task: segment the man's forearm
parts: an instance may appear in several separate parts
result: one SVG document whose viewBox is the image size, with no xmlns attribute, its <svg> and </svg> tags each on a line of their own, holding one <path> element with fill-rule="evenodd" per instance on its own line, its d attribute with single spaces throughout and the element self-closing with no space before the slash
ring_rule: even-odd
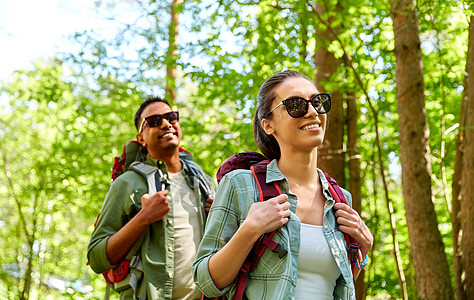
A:
<svg viewBox="0 0 474 300">
<path fill-rule="evenodd" d="M 120 230 L 114 234 L 108 239 L 107 246 L 107 256 L 111 264 L 116 264 L 123 260 L 126 256 L 134 244 L 139 238 L 143 231 L 147 228 L 148 224 L 144 222 L 139 213 L 134 217 L 124 226 Z"/>
</svg>

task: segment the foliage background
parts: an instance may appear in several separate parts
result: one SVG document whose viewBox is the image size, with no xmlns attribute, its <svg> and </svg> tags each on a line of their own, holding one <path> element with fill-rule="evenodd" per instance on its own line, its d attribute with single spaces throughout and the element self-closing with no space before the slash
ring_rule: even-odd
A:
<svg viewBox="0 0 474 300">
<path fill-rule="evenodd" d="M 101 275 L 94 274 L 86 265 L 86 247 L 110 181 L 110 167 L 126 141 L 134 139 L 133 115 L 143 99 L 151 95 L 164 96 L 165 68 L 170 58 L 166 56 L 170 7 L 169 1 L 122 1 L 104 0 L 98 2 L 97 9 L 118 24 L 115 39 L 106 40 L 96 32 L 81 32 L 73 37 L 81 50 L 74 53 L 59 53 L 47 61 L 39 61 L 29 70 L 18 70 L 0 86 L 1 97 L 8 100 L 0 111 L 0 245 L 0 292 L 6 299 L 29 298 L 22 293 L 31 278 L 30 299 L 72 298 L 77 299 L 103 298 L 105 285 Z M 252 120 L 258 89 L 264 79 L 283 69 L 296 69 L 313 79 L 316 74 L 314 52 L 324 46 L 340 58 L 344 50 L 349 54 L 379 117 L 384 166 L 377 164 L 373 119 L 365 96 L 350 70 L 342 67 L 325 85 L 327 90 L 357 91 L 359 111 L 359 151 L 361 157 L 363 217 L 376 238 L 372 258 L 365 275 L 368 299 L 400 298 L 386 206 L 381 190 L 380 168 L 388 171 L 390 196 L 393 201 L 397 235 L 411 299 L 416 299 L 416 286 L 404 213 L 400 174 L 393 32 L 387 1 L 322 1 L 324 12 L 321 17 L 337 29 L 338 41 L 328 43 L 318 37 L 317 32 L 326 28 L 313 12 L 316 1 L 223 1 L 185 1 L 181 11 L 177 85 L 178 97 L 175 104 L 179 107 L 184 135 L 182 145 L 193 153 L 196 160 L 208 174 L 214 175 L 219 165 L 234 152 L 257 150 L 253 141 Z M 472 10 L 468 4 L 456 1 L 418 1 L 418 11 L 422 43 L 427 117 L 429 121 L 435 207 L 448 259 L 452 267 L 452 241 L 449 208 L 456 138 L 466 59 L 468 18 Z M 126 22 L 120 19 L 119 9 L 131 12 Z"/>
</svg>

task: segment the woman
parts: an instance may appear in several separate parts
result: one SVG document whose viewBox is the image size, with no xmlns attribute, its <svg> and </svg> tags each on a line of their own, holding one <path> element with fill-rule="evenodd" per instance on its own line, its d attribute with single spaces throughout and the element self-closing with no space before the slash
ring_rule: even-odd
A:
<svg viewBox="0 0 474 300">
<path fill-rule="evenodd" d="M 322 144 L 327 124 L 326 114 L 330 107 L 330 94 L 319 94 L 312 81 L 298 72 L 289 70 L 277 74 L 266 80 L 260 88 L 254 122 L 254 135 L 258 147 L 267 158 L 273 159 L 267 168 L 267 181 L 277 181 L 283 194 L 258 204 L 258 190 L 250 170 L 235 170 L 224 176 L 220 182 L 193 268 L 196 285 L 208 296 L 214 297 L 224 294 L 230 299 L 235 291 L 235 281 L 241 266 L 256 240 L 263 234 L 277 229 L 273 239 L 289 251 L 281 260 L 276 253 L 266 250 L 253 271 L 249 275 L 243 298 L 253 299 L 355 299 L 355 291 L 343 233 L 349 234 L 360 244 L 360 256 L 365 257 L 374 242 L 370 232 L 356 211 L 346 204 L 335 203 L 328 190 L 328 184 L 321 170 L 317 169 L 317 147 Z M 349 192 L 342 190 L 350 205 L 352 200 Z"/>
</svg>

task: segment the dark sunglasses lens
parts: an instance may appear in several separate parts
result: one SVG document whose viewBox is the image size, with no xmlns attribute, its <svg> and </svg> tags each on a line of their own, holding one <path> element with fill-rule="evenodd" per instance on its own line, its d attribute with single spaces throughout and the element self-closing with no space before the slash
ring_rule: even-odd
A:
<svg viewBox="0 0 474 300">
<path fill-rule="evenodd" d="M 157 127 L 161 126 L 163 118 L 164 118 L 169 121 L 168 122 L 173 124 L 177 122 L 179 118 L 179 116 L 178 112 L 169 112 L 162 115 L 153 115 L 146 118 L 146 121 L 149 127 Z"/>
<path fill-rule="evenodd" d="M 162 116 L 170 122 L 170 123 L 174 123 L 178 121 L 179 120 L 179 116 L 178 112 L 170 112 L 165 114 Z"/>
<path fill-rule="evenodd" d="M 286 108 L 289 115 L 294 118 L 299 118 L 303 116 L 307 113 L 307 103 L 305 99 L 301 98 L 293 98 L 285 100 L 284 104 Z"/>
<path fill-rule="evenodd" d="M 331 98 L 329 94 L 317 94 L 319 95 L 315 95 L 311 100 L 311 103 L 315 109 L 319 114 L 323 114 L 328 113 L 331 107 Z"/>
<path fill-rule="evenodd" d="M 153 115 L 146 118 L 146 121 L 149 127 L 157 127 L 161 125 L 163 116 L 161 115 Z"/>
</svg>

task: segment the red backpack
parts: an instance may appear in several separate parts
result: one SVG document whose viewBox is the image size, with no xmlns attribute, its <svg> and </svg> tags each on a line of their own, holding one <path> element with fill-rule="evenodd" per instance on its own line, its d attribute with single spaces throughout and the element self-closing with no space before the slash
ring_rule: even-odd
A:
<svg viewBox="0 0 474 300">
<path fill-rule="evenodd" d="M 233 155 L 220 166 L 216 175 L 217 180 L 219 183 L 223 176 L 229 172 L 236 169 L 250 169 L 259 189 L 259 201 L 261 202 L 280 195 L 281 191 L 277 182 L 269 183 L 266 182 L 266 174 L 267 166 L 270 162 L 267 158 L 260 154 L 255 152 L 244 152 Z M 239 272 L 236 290 L 232 300 L 240 300 L 243 296 L 249 272 L 253 271 L 264 251 L 269 248 L 278 255 L 281 260 L 288 252 L 284 249 L 276 242 L 272 239 L 275 231 L 262 235 L 255 243 L 252 249 L 243 264 Z M 342 191 L 335 180 L 325 173 L 324 174 L 329 184 L 329 190 L 336 203 L 343 203 L 349 205 Z M 351 264 L 352 275 L 354 276 L 354 272 L 359 246 L 357 242 L 348 234 L 344 234 L 347 245 L 349 257 Z M 207 299 L 203 295 L 202 299 Z"/>
</svg>

